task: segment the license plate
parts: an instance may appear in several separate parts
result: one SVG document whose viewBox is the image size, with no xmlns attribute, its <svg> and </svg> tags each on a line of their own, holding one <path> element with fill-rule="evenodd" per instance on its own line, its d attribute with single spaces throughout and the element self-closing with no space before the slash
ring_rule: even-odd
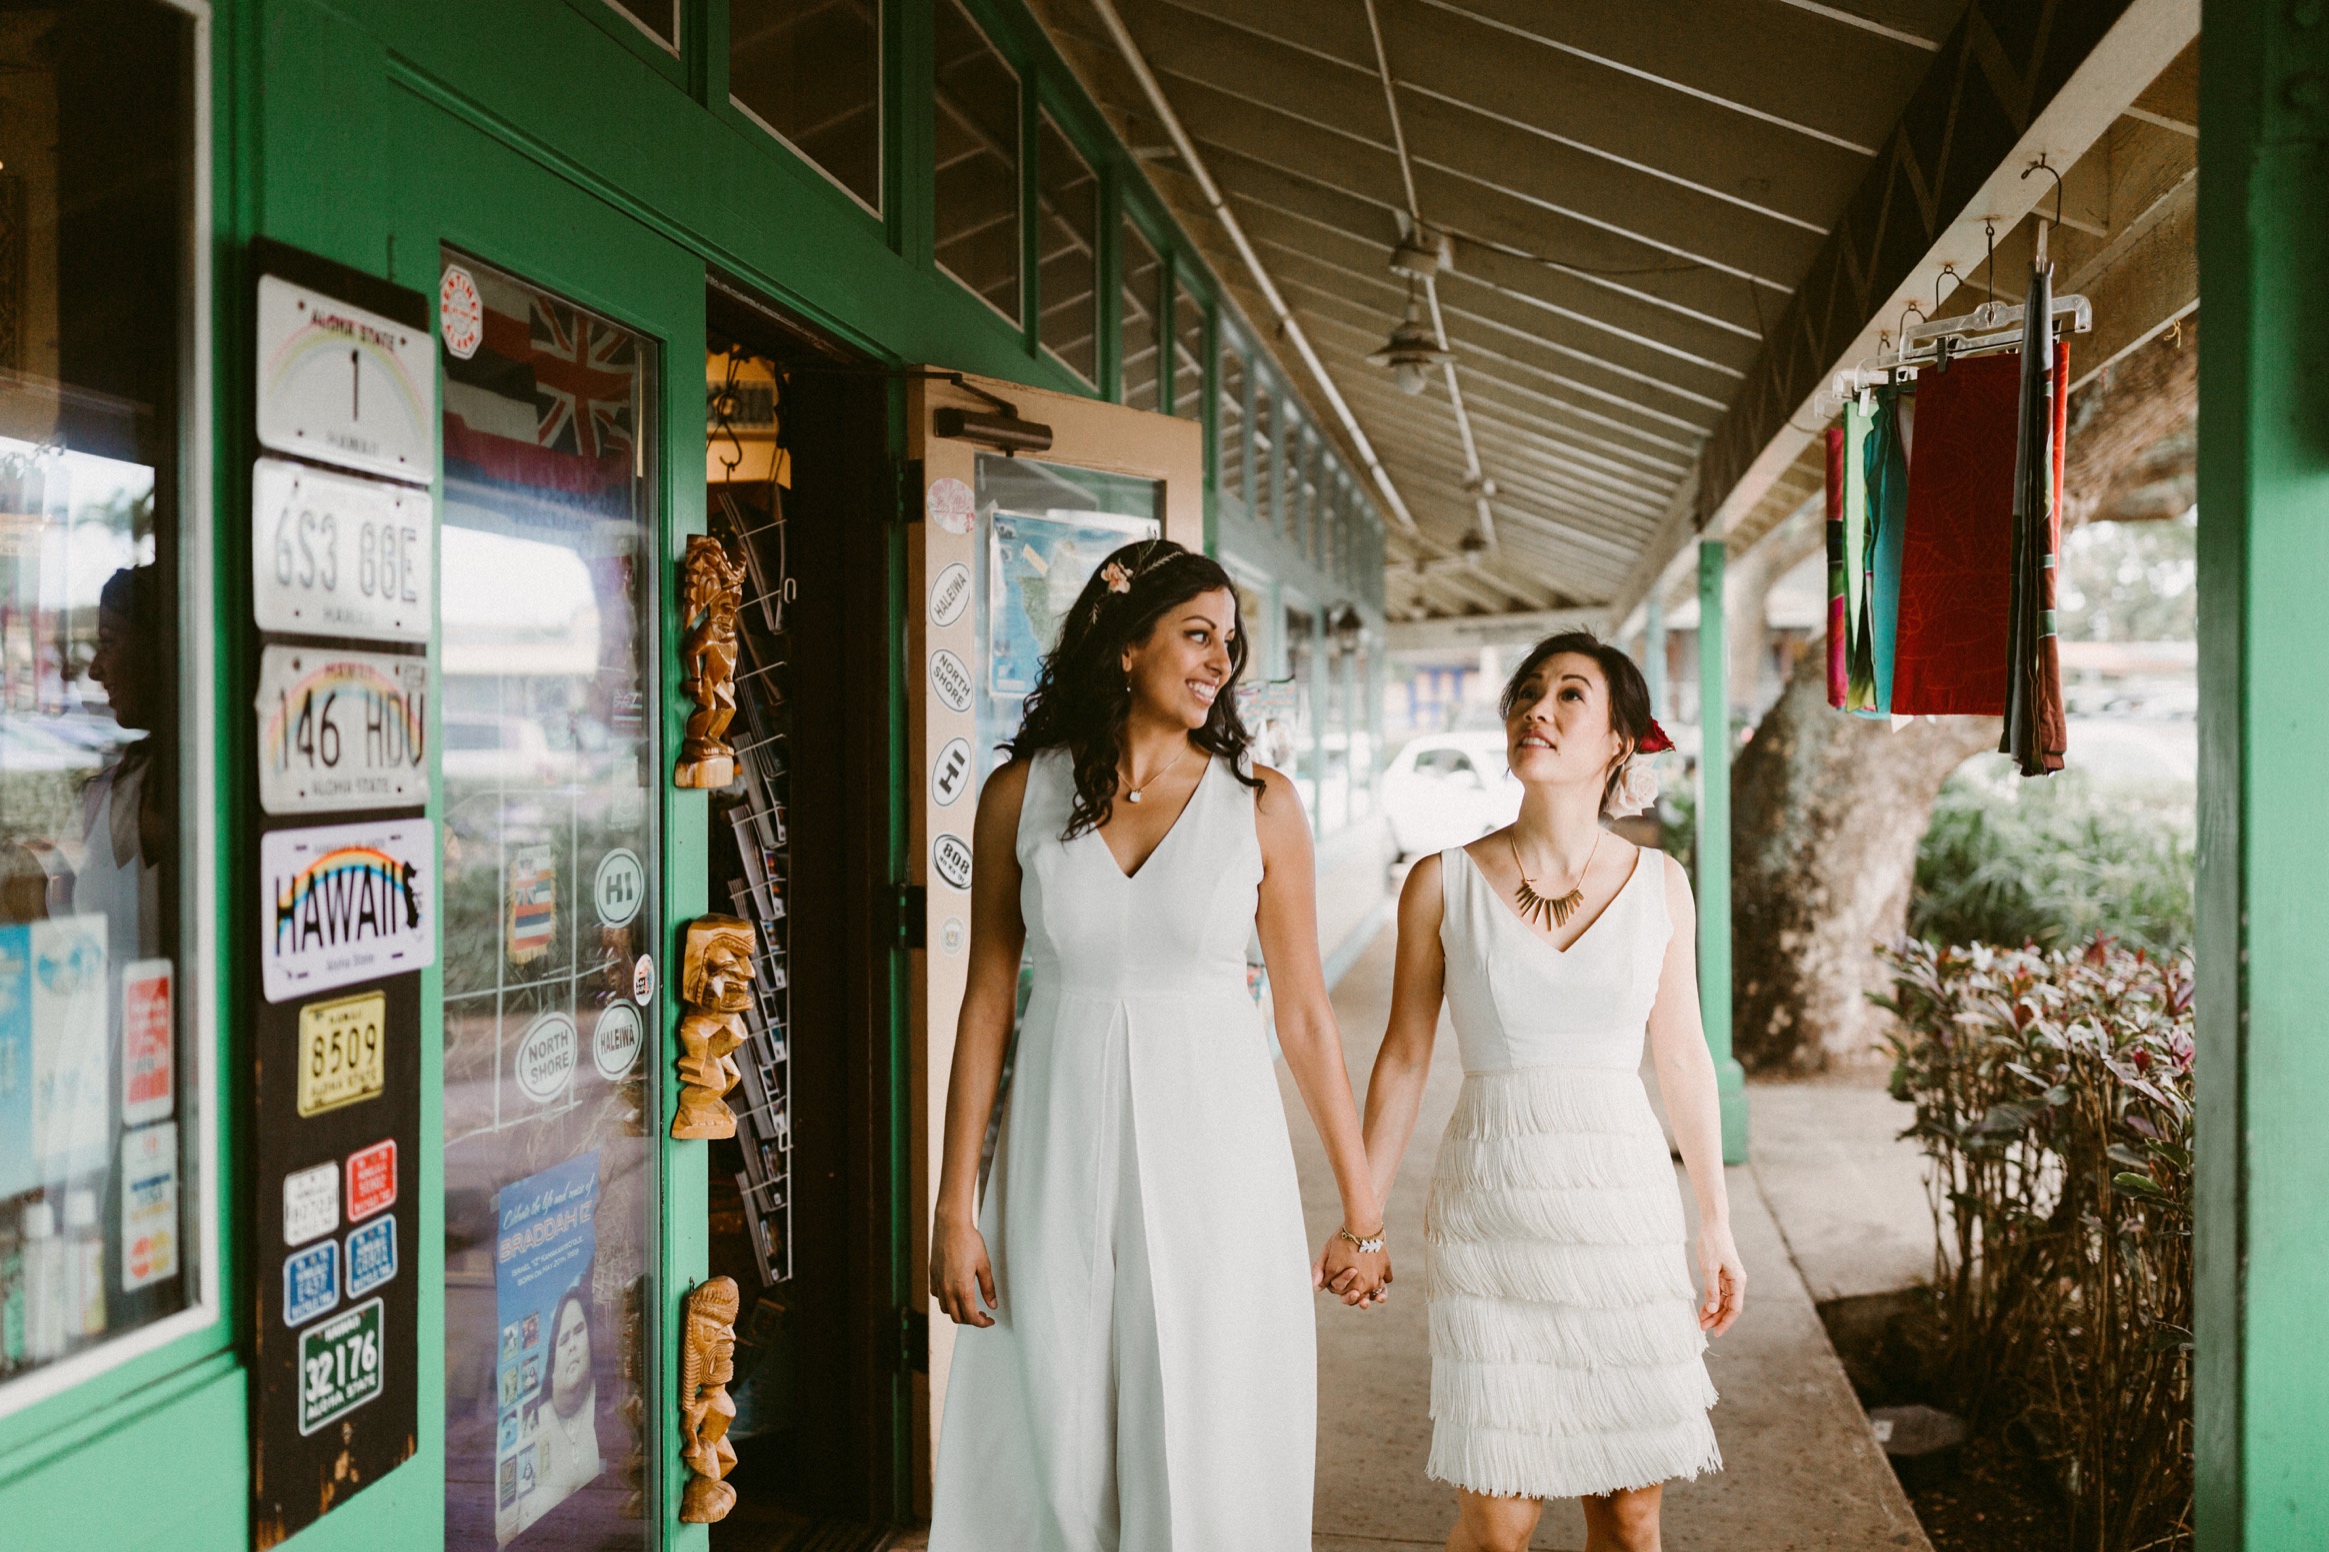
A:
<svg viewBox="0 0 2329 1552">
<path fill-rule="evenodd" d="M 375 1398 L 383 1388 L 383 1300 L 376 1298 L 299 1333 L 299 1433 L 306 1437 Z"/>
<path fill-rule="evenodd" d="M 279 460 L 261 459 L 253 466 L 252 555 L 255 623 L 264 630 L 380 641 L 423 642 L 428 639 L 432 614 L 434 516 L 430 493 L 334 474 Z"/>
<path fill-rule="evenodd" d="M 263 653 L 257 702 L 262 807 L 275 815 L 418 806 L 429 801 L 430 780 L 426 746 L 427 666 L 424 657 L 270 644 Z"/>
<path fill-rule="evenodd" d="M 303 1118 L 379 1096 L 384 1090 L 384 993 L 372 992 L 302 1006 L 298 1022 L 297 1112 Z"/>
</svg>

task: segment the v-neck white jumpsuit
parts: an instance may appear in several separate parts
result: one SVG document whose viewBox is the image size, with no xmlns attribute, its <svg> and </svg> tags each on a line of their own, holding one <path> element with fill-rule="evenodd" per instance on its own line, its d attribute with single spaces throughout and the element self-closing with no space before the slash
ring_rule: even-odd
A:
<svg viewBox="0 0 2329 1552">
<path fill-rule="evenodd" d="M 958 1330 L 936 1467 L 931 1552 L 1308 1552 L 1315 1431 L 1315 1328 L 1304 1225 L 1285 1115 L 1245 966 L 1263 872 L 1253 794 L 1218 760 L 1207 767 L 1177 824 L 1136 875 L 1126 877 L 1097 833 L 1062 842 L 1074 792 L 1064 750 L 1041 753 L 1030 768 L 1016 845 L 1034 981 L 980 1222 L 1001 1297 L 995 1326 Z"/>
<path fill-rule="evenodd" d="M 1685 1218 L 1665 1139 L 1638 1072 L 1671 931 L 1663 853 L 1644 851 L 1617 895 L 1564 953 L 1529 929 L 1489 885 L 1462 847 L 1442 853 L 1444 985 L 1467 1076 L 1439 1150 L 1426 1215 L 1426 1291 L 1433 1365 L 1430 1476 L 1484 1494 L 1547 1498 L 1604 1494 L 1721 1468 L 1707 1409 L 1715 1402 L 1684 1253 Z"/>
</svg>

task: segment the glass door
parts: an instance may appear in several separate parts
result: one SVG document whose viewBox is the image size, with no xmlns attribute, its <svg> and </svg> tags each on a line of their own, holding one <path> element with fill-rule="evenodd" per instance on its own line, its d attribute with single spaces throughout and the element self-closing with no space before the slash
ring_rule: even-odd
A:
<svg viewBox="0 0 2329 1552">
<path fill-rule="evenodd" d="M 447 1545 L 637 1546 L 646 1502 L 641 1406 L 651 1338 L 650 1271 L 657 1259 L 659 1148 L 646 1057 L 653 1044 L 658 877 L 655 623 L 661 468 L 654 409 L 660 357 L 655 342 L 571 300 L 451 247 L 441 269 L 444 481 L 441 511 L 445 938 L 443 949 Z"/>
</svg>

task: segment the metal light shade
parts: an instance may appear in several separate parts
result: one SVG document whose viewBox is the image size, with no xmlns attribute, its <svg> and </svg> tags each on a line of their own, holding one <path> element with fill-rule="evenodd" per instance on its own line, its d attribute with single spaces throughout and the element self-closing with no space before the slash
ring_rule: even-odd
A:
<svg viewBox="0 0 2329 1552">
<path fill-rule="evenodd" d="M 1402 392 L 1412 396 L 1422 392 L 1430 377 L 1430 369 L 1453 359 L 1453 353 L 1440 348 L 1430 328 L 1419 320 L 1411 303 L 1408 317 L 1393 332 L 1384 346 L 1366 358 L 1370 363 L 1393 368 L 1395 382 Z"/>
</svg>

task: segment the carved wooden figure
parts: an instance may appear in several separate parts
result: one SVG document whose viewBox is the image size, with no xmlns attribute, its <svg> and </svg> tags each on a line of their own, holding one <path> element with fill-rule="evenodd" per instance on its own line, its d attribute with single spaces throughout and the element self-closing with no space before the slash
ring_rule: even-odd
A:
<svg viewBox="0 0 2329 1552">
<path fill-rule="evenodd" d="M 680 995 L 685 1006 L 678 1031 L 682 1052 L 677 1064 L 682 1086 L 672 1126 L 672 1137 L 684 1139 L 726 1138 L 735 1135 L 736 1120 L 723 1098 L 741 1079 L 731 1055 L 747 1038 L 742 1015 L 751 995 L 756 939 L 752 924 L 735 917 L 708 914 L 689 925 L 682 956 Z"/>
<path fill-rule="evenodd" d="M 691 535 L 681 570 L 681 615 L 688 632 L 681 645 L 682 690 L 698 708 L 688 719 L 673 779 L 679 787 L 722 788 L 735 780 L 735 751 L 724 737 L 736 710 L 734 674 L 738 656 L 737 622 L 746 570 L 715 537 Z"/>
<path fill-rule="evenodd" d="M 736 1453 L 726 1434 L 737 1413 L 726 1386 L 734 1376 L 735 1321 L 740 1309 L 740 1293 L 733 1279 L 719 1275 L 695 1288 L 688 1297 L 683 1329 L 679 1399 L 683 1458 L 692 1475 L 684 1490 L 679 1519 L 688 1523 L 710 1523 L 724 1518 L 736 1502 L 736 1490 L 723 1479 L 736 1463 Z"/>
</svg>

